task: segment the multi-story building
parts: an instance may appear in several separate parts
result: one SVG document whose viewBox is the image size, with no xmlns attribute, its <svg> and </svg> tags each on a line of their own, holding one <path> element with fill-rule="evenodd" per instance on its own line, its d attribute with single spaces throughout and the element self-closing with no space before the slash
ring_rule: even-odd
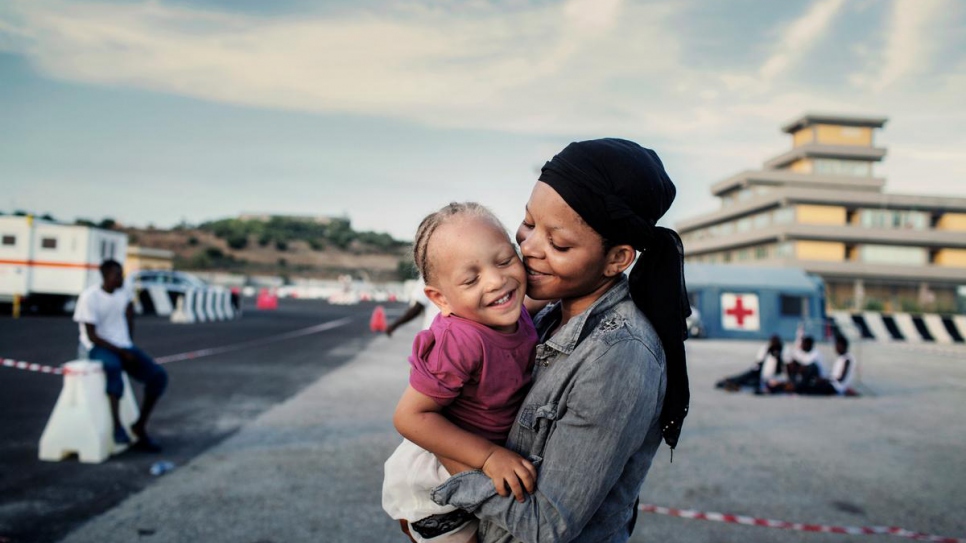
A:
<svg viewBox="0 0 966 543">
<path fill-rule="evenodd" d="M 766 161 L 761 169 L 741 172 L 713 185 L 710 191 L 721 200 L 719 210 L 682 221 L 676 225 L 684 243 L 686 262 L 757 264 L 800 268 L 824 278 L 827 303 L 830 308 L 952 312 L 963 309 L 966 292 L 966 198 L 885 193 L 885 179 L 874 174 L 873 166 L 885 157 L 887 149 L 874 145 L 875 132 L 883 127 L 887 118 L 807 114 L 781 128 L 792 137 L 792 149 Z"/>
</svg>

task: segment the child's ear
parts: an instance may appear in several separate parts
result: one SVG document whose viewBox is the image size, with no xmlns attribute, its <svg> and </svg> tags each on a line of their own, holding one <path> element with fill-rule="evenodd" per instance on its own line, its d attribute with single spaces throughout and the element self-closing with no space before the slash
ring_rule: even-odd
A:
<svg viewBox="0 0 966 543">
<path fill-rule="evenodd" d="M 449 316 L 452 312 L 446 299 L 442 292 L 437 288 L 430 286 L 425 286 L 424 292 L 429 300 L 436 305 L 444 316 Z"/>
<path fill-rule="evenodd" d="M 605 276 L 612 277 L 619 275 L 632 265 L 636 257 L 636 251 L 631 245 L 625 244 L 613 246 L 607 253 L 606 256 L 607 265 L 604 271 Z"/>
</svg>

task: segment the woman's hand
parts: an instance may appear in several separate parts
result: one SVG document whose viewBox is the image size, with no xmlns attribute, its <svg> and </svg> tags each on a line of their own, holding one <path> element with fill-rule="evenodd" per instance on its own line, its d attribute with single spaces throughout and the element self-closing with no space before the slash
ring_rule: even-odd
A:
<svg viewBox="0 0 966 543">
<path fill-rule="evenodd" d="M 532 493 L 535 489 L 535 483 L 537 474 L 534 465 L 519 455 L 503 447 L 495 447 L 493 451 L 487 458 L 482 466 L 482 470 L 492 481 L 498 494 L 505 497 L 512 492 L 517 501 L 523 502 L 525 498 L 525 493 Z"/>
</svg>

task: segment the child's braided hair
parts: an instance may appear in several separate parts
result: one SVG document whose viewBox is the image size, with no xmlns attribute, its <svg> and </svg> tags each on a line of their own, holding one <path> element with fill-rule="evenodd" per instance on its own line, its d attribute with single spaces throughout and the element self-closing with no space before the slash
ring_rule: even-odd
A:
<svg viewBox="0 0 966 543">
<path fill-rule="evenodd" d="M 413 249 L 414 262 L 421 276 L 426 284 L 432 284 L 435 279 L 433 275 L 433 263 L 429 257 L 428 247 L 430 239 L 439 226 L 451 219 L 459 216 L 472 217 L 481 217 L 492 221 L 505 233 L 505 228 L 496 216 L 484 206 L 475 202 L 451 202 L 451 203 L 425 217 L 418 227 Z"/>
</svg>

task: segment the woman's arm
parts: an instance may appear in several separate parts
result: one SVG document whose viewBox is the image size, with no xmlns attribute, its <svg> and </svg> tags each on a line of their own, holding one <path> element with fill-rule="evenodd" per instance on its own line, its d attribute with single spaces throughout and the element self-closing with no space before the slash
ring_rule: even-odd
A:
<svg viewBox="0 0 966 543">
<path fill-rule="evenodd" d="M 441 407 L 435 400 L 408 386 L 395 410 L 394 424 L 399 433 L 412 442 L 440 457 L 452 459 L 476 469 L 481 469 L 491 479 L 496 491 L 503 497 L 512 492 L 517 499 L 522 501 L 526 492 L 532 492 L 537 472 L 531 463 L 517 454 L 486 439 L 458 427 L 441 414 Z"/>
<path fill-rule="evenodd" d="M 664 364 L 639 340 L 626 340 L 611 346 L 599 359 L 583 361 L 565 405 L 558 406 L 559 417 L 545 447 L 539 470 L 536 491 L 523 503 L 502 499 L 486 489 L 486 480 L 474 472 L 461 473 L 434 490 L 433 496 L 437 503 L 448 503 L 471 511 L 476 515 L 504 529 L 518 539 L 530 542 L 567 542 L 578 536 L 616 484 L 632 456 L 640 454 L 646 438 L 655 439 L 654 450 L 660 439 L 659 432 L 655 431 L 666 381 Z M 639 458 L 639 462 L 646 462 L 642 474 L 649 465 L 651 458 Z"/>
</svg>

